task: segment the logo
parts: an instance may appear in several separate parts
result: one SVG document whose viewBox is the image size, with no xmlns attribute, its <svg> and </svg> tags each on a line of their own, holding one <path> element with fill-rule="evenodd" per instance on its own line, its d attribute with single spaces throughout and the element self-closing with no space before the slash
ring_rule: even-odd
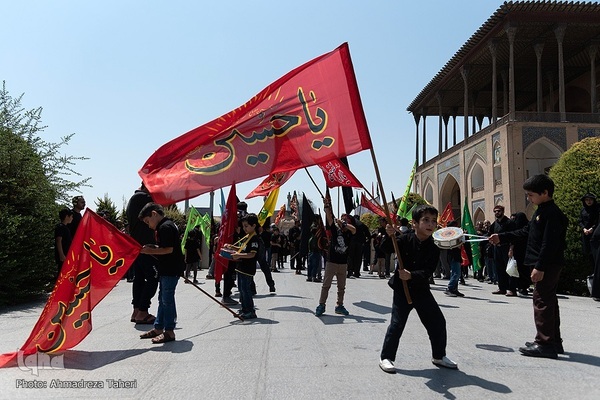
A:
<svg viewBox="0 0 600 400">
<path fill-rule="evenodd" d="M 64 354 L 58 355 L 52 355 L 45 353 L 37 352 L 33 354 L 25 356 L 24 355 L 23 351 L 17 351 L 17 360 L 18 366 L 21 371 L 31 371 L 31 374 L 35 376 L 39 376 L 39 370 L 42 369 L 51 370 L 60 369 L 64 369 Z"/>
</svg>

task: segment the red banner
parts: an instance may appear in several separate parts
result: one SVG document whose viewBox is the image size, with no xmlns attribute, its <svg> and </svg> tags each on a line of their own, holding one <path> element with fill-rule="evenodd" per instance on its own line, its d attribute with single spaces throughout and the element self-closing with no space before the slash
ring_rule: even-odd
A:
<svg viewBox="0 0 600 400">
<path fill-rule="evenodd" d="M 368 209 L 377 215 L 378 215 L 385 218 L 386 216 L 384 211 L 381 206 L 373 201 L 367 199 L 364 194 L 361 194 L 361 204 L 360 202 L 361 207 L 364 207 Z"/>
<path fill-rule="evenodd" d="M 346 156 L 372 147 L 347 43 L 332 51 L 316 58 L 291 71 L 267 87 L 242 106 L 163 145 L 146 162 L 138 172 L 157 203 L 168 204 L 194 197 L 218 188 L 278 172 L 290 171 Z"/>
<path fill-rule="evenodd" d="M 277 224 L 285 217 L 286 207 L 286 206 L 284 203 L 279 210 L 276 216 L 275 221 L 274 223 Z"/>
<path fill-rule="evenodd" d="M 54 288 L 30 336 L 20 350 L 21 355 L 27 356 L 38 352 L 53 353 L 69 349 L 81 342 L 92 329 L 92 310 L 112 289 L 124 275 L 139 253 L 141 247 L 135 240 L 121 232 L 103 218 L 88 209 L 80 223 Z M 16 357 L 17 353 L 0 355 L 0 367 Z"/>
<path fill-rule="evenodd" d="M 283 172 L 271 174 L 264 180 L 251 192 L 246 196 L 246 199 L 259 196 L 267 196 L 275 189 L 281 186 L 291 178 L 295 171 L 286 171 L 288 172 Z"/>
<path fill-rule="evenodd" d="M 331 160 L 324 163 L 318 164 L 319 168 L 323 171 L 327 187 L 331 188 L 339 186 L 348 187 L 356 187 L 361 188 L 362 184 L 358 180 L 344 164 L 338 160 Z"/>
<path fill-rule="evenodd" d="M 452 208 L 451 202 L 449 202 L 446 206 L 442 213 L 439 217 L 438 224 L 443 228 L 445 228 L 449 222 L 453 221 L 455 219 Z"/>
<path fill-rule="evenodd" d="M 219 231 L 219 235 L 215 263 L 214 277 L 217 284 L 222 280 L 222 275 L 227 269 L 230 260 L 221 256 L 220 252 L 224 245 L 233 243 L 234 234 L 237 226 L 237 200 L 235 182 L 231 187 L 222 219 Z"/>
</svg>

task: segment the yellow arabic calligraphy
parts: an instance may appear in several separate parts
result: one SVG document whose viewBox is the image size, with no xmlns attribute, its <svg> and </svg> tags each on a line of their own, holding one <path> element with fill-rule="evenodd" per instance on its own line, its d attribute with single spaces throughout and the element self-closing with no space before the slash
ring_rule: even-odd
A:
<svg viewBox="0 0 600 400">
<path fill-rule="evenodd" d="M 269 119 L 270 127 L 258 132 L 254 131 L 248 136 L 246 136 L 234 128 L 228 136 L 214 141 L 214 144 L 217 148 L 224 149 L 224 154 L 219 157 L 217 152 L 208 152 L 202 156 L 201 161 L 206 164 L 210 162 L 212 164 L 202 166 L 194 165 L 188 160 L 185 161 L 185 166 L 187 170 L 193 173 L 205 175 L 213 175 L 221 173 L 232 166 L 236 158 L 236 150 L 233 144 L 234 138 L 239 138 L 243 144 L 251 146 L 257 143 L 262 143 L 269 139 L 281 138 L 290 133 L 293 129 L 301 124 L 302 120 L 302 116 L 298 115 L 291 115 L 275 114 Z M 311 116 L 311 111 L 302 87 L 298 87 L 297 97 L 300 103 L 309 128 L 312 133 L 316 135 L 321 134 L 326 129 L 328 121 L 328 115 L 326 111 L 319 107 L 316 108 L 315 117 Z M 246 160 L 246 164 L 253 167 L 260 163 L 266 163 L 269 159 L 269 155 L 263 152 L 259 152 L 259 154 L 248 156 Z M 309 94 L 311 102 L 316 104 L 316 96 L 314 92 L 310 90 Z"/>
</svg>

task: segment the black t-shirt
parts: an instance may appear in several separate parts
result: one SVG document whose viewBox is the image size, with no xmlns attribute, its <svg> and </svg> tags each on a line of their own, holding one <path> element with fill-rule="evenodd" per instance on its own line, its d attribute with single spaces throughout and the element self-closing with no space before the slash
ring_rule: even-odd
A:
<svg viewBox="0 0 600 400">
<path fill-rule="evenodd" d="M 155 233 L 150 227 L 138 218 L 140 212 L 146 204 L 152 202 L 152 199 L 150 195 L 144 191 L 140 190 L 136 190 L 134 194 L 130 199 L 127 205 L 126 213 L 129 226 L 129 233 L 140 245 L 151 244 L 155 244 Z"/>
<path fill-rule="evenodd" d="M 326 229 L 331 232 L 331 239 L 329 245 L 329 250 L 327 253 L 327 261 L 338 264 L 346 264 L 348 257 L 347 255 L 348 251 L 348 247 L 352 236 L 351 232 L 338 229 L 335 223 L 331 225 L 327 225 Z"/>
<path fill-rule="evenodd" d="M 198 253 L 198 249 L 201 249 L 201 245 L 199 241 L 188 237 L 184 246 L 186 251 L 185 260 L 186 263 L 194 263 L 200 260 L 200 256 Z"/>
<path fill-rule="evenodd" d="M 72 242 L 72 238 L 71 233 L 67 225 L 63 224 L 64 223 L 60 223 L 56 225 L 54 232 L 54 238 L 62 237 L 62 241 L 61 242 L 63 253 L 66 256 Z M 58 249 L 55 244 L 55 260 L 58 264 L 62 263 L 59 257 Z"/>
<path fill-rule="evenodd" d="M 173 221 L 167 218 L 163 218 L 156 228 L 156 242 L 159 247 L 172 247 L 173 251 L 169 254 L 156 256 L 158 260 L 158 271 L 160 276 L 180 276 L 185 269 L 185 265 L 181 248 L 181 243 L 179 237 L 179 232 Z"/>
<path fill-rule="evenodd" d="M 72 208 L 73 216 L 72 222 L 67 225 L 68 229 L 69 229 L 71 234 L 71 238 L 73 238 L 80 222 L 81 222 L 82 218 L 82 217 L 81 213 L 76 211 Z"/>
<path fill-rule="evenodd" d="M 259 239 L 257 235 L 252 235 L 241 250 L 241 252 L 246 253 L 250 253 L 254 255 L 252 258 L 240 259 L 236 264 L 236 271 L 244 274 L 253 276 L 255 275 L 257 266 L 256 266 L 259 253 L 259 249 L 260 245 Z"/>
</svg>

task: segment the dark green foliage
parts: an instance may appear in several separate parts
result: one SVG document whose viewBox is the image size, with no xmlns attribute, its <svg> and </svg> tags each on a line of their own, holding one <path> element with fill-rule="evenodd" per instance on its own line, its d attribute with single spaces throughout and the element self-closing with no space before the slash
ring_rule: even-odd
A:
<svg viewBox="0 0 600 400">
<path fill-rule="evenodd" d="M 114 225 L 116 225 L 119 220 L 120 216 L 119 217 L 119 212 L 115 203 L 109 197 L 108 193 L 105 193 L 103 198 L 97 198 L 95 201 L 96 209 L 96 213 L 100 214 L 101 213 L 106 213 L 107 215 L 106 219 Z"/>
<path fill-rule="evenodd" d="M 555 202 L 567 216 L 569 220 L 569 225 L 567 233 L 566 266 L 563 271 L 558 292 L 579 295 L 589 295 L 585 281 L 586 277 L 593 272 L 588 261 L 584 259 L 582 252 L 581 233 L 578 223 L 582 206 L 581 196 L 588 192 L 600 195 L 600 138 L 595 138 L 588 138 L 576 143 L 562 155 L 558 162 L 553 166 L 550 172 L 550 177 L 554 180 L 556 188 L 554 195 Z"/>
<path fill-rule="evenodd" d="M 70 204 L 71 193 L 86 185 L 87 178 L 75 183 L 68 178 L 78 174 L 74 169 L 75 162 L 86 158 L 65 155 L 61 154 L 62 146 L 67 144 L 73 135 L 64 136 L 58 144 L 45 141 L 38 135 L 46 128 L 41 123 L 41 107 L 26 111 L 21 104 L 22 95 L 16 99 L 10 96 L 3 83 L 0 89 L 0 305 L 20 303 L 40 294 L 52 288 L 57 267 L 54 260 L 54 228 L 58 222 L 58 214 L 59 204 Z"/>
<path fill-rule="evenodd" d="M 26 141 L 5 128 L 0 128 L 0 305 L 12 304 L 24 301 L 42 292 L 50 283 L 56 268 L 53 255 L 53 227 L 58 223 L 57 208 L 55 204 L 55 191 L 44 173 L 39 156 Z"/>
<path fill-rule="evenodd" d="M 379 216 L 375 214 L 371 213 L 365 213 L 360 216 L 360 221 L 368 227 L 371 232 L 379 227 Z"/>
</svg>

